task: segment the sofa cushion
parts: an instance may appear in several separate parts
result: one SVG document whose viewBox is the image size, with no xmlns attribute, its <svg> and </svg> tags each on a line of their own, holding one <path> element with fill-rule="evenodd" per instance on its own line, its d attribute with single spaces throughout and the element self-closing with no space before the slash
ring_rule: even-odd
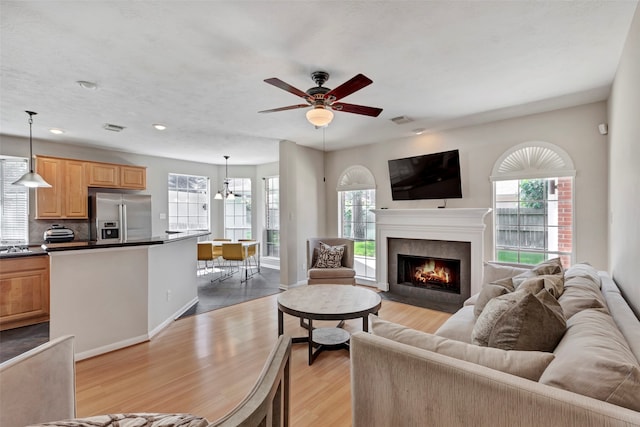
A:
<svg viewBox="0 0 640 427">
<path fill-rule="evenodd" d="M 321 242 L 320 245 L 316 262 L 313 268 L 338 268 L 342 267 L 342 259 L 345 249 L 344 245 L 331 246 Z"/>
<path fill-rule="evenodd" d="M 492 299 L 487 305 L 477 320 L 472 332 L 472 343 L 479 345 L 500 348 L 506 350 L 552 351 L 564 333 L 566 326 L 561 307 L 554 297 L 550 295 L 548 291 L 542 290 L 535 295 L 524 290 L 511 293 Z"/>
<path fill-rule="evenodd" d="M 575 277 L 581 277 L 589 280 L 595 284 L 596 284 L 599 289 L 601 286 L 601 279 L 597 271 L 594 267 L 587 263 L 577 263 L 568 268 L 564 273 L 566 281 Z"/>
<path fill-rule="evenodd" d="M 355 270 L 350 268 L 342 267 L 337 268 L 313 268 L 308 271 L 308 277 L 311 279 L 320 279 L 343 278 L 347 277 L 348 278 L 355 277 Z"/>
<path fill-rule="evenodd" d="M 540 378 L 541 383 L 567 390 L 635 410 L 640 412 L 640 367 L 625 339 L 619 331 L 610 315 L 599 310 L 587 309 L 577 313 L 568 320 L 566 333 L 554 351 L 556 357 Z"/>
<path fill-rule="evenodd" d="M 464 306 L 448 319 L 436 330 L 435 335 L 467 343 L 471 343 L 471 336 L 476 320 L 474 313 L 474 305 Z"/>
<path fill-rule="evenodd" d="M 567 320 L 579 312 L 586 309 L 598 309 L 608 314 L 607 303 L 602 293 L 589 281 L 581 277 L 574 277 L 568 281 L 563 294 L 558 300 L 563 310 L 564 315 Z M 575 284 L 576 281 L 586 281 L 584 286 Z"/>
<path fill-rule="evenodd" d="M 171 414 L 149 413 L 127 413 L 123 414 L 117 414 L 101 415 L 90 417 L 43 423 L 36 425 L 42 427 L 46 426 L 73 427 L 171 427 L 175 426 L 184 427 L 205 427 L 209 425 L 206 419 L 189 414 Z"/>
<path fill-rule="evenodd" d="M 478 317 L 488 302 L 494 298 L 514 291 L 513 283 L 511 278 L 504 278 L 491 283 L 484 284 L 474 304 L 474 315 Z"/>
<path fill-rule="evenodd" d="M 532 351 L 506 351 L 495 348 L 483 347 L 445 338 L 413 329 L 380 319 L 376 316 L 370 315 L 373 334 L 398 342 L 470 362 L 490 368 L 532 380 L 537 381 L 542 373 L 554 357 L 552 353 Z"/>
</svg>

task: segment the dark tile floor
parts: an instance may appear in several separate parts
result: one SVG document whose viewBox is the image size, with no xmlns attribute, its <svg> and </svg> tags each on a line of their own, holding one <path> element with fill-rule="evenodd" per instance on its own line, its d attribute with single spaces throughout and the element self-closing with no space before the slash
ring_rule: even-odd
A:
<svg viewBox="0 0 640 427">
<path fill-rule="evenodd" d="M 280 277 L 279 270 L 271 269 L 262 267 L 260 273 L 255 275 L 246 282 L 241 283 L 238 273 L 223 281 L 211 281 L 212 275 L 206 275 L 198 276 L 198 292 L 199 302 L 184 313 L 180 318 L 202 313 L 262 297 L 275 294 L 279 292 Z M 31 349 L 49 340 L 49 322 L 40 324 L 7 330 L 0 332 L 0 363 Z"/>
</svg>

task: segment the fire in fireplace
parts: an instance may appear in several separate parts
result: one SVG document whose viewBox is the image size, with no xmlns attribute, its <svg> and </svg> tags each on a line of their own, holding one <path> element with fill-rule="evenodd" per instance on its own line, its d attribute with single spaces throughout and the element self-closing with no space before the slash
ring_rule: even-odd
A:
<svg viewBox="0 0 640 427">
<path fill-rule="evenodd" d="M 398 284 L 400 284 L 460 294 L 460 260 L 417 256 L 398 254 Z"/>
</svg>

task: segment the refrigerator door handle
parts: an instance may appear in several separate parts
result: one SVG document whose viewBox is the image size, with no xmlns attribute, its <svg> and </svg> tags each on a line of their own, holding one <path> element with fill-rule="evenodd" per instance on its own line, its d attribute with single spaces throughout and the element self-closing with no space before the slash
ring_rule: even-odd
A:
<svg viewBox="0 0 640 427">
<path fill-rule="evenodd" d="M 123 232 L 124 229 L 123 224 L 124 215 L 123 214 L 123 207 L 122 203 L 117 205 L 118 209 L 118 226 L 120 239 L 125 239 Z"/>
<path fill-rule="evenodd" d="M 126 241 L 128 240 L 128 236 L 127 229 L 128 231 L 127 216 L 127 206 L 126 204 L 122 204 L 122 216 L 123 222 L 121 222 L 122 226 L 122 230 L 125 242 Z"/>
</svg>

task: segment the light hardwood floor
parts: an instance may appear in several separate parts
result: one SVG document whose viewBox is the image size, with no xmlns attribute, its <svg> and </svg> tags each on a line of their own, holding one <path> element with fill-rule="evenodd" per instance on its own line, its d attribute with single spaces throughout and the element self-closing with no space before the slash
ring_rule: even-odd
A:
<svg viewBox="0 0 640 427">
<path fill-rule="evenodd" d="M 76 363 L 77 413 L 79 417 L 108 413 L 133 412 L 184 412 L 196 414 L 213 421 L 231 410 L 248 392 L 258 377 L 277 335 L 277 295 L 274 295 L 176 321 L 151 341 Z M 306 344 L 293 344 L 291 371 L 291 426 L 351 426 L 349 358 L 345 350 L 325 352 L 318 357 L 312 366 L 308 366 Z M 384 300 L 379 317 L 428 332 L 434 332 L 451 314 Z M 298 319 L 285 314 L 285 333 L 294 336 L 303 336 L 307 332 L 299 326 Z M 345 329 L 352 332 L 362 329 L 361 319 L 347 321 Z M 337 322 L 314 322 L 314 326 L 330 325 Z"/>
</svg>

